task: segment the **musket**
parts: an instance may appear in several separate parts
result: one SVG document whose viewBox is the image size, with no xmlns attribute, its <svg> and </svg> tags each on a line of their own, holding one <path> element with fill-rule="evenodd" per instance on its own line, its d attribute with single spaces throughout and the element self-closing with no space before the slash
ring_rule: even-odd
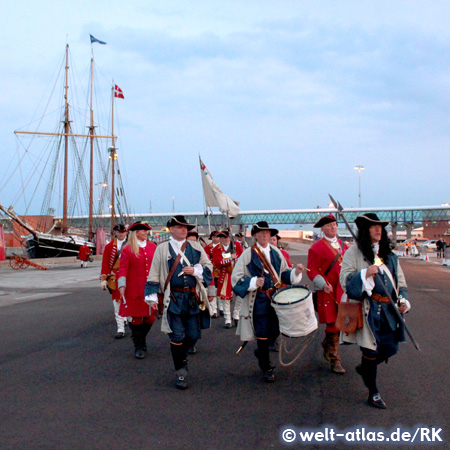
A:
<svg viewBox="0 0 450 450">
<path fill-rule="evenodd" d="M 378 273 L 374 276 L 378 278 L 383 288 L 385 296 L 387 297 L 397 317 L 403 325 L 415 348 L 419 351 L 422 351 L 407 326 L 403 317 L 399 311 L 396 305 L 388 291 L 383 281 Z M 343 208 L 340 203 L 335 201 L 333 197 L 329 194 L 328 194 L 333 204 L 336 209 L 338 214 L 341 218 L 345 224 L 352 237 L 359 248 L 359 246 L 357 238 L 355 234 L 343 213 Z M 363 255 L 364 260 L 370 265 L 373 264 Z"/>
</svg>

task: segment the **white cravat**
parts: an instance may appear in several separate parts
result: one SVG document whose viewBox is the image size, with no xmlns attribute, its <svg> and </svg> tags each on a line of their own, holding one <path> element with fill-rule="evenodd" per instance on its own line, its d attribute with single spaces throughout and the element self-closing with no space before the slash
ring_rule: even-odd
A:
<svg viewBox="0 0 450 450">
<path fill-rule="evenodd" d="M 121 240 L 117 239 L 117 247 L 118 251 L 119 251 L 126 240 L 126 239 Z"/>
</svg>

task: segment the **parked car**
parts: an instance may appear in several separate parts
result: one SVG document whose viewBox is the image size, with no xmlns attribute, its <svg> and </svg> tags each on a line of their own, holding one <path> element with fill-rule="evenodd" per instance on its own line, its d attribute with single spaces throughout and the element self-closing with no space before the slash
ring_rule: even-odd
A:
<svg viewBox="0 0 450 450">
<path fill-rule="evenodd" d="M 436 244 L 437 240 L 429 240 L 425 242 L 418 245 L 419 248 L 426 249 L 424 248 L 431 250 L 436 250 L 437 248 Z"/>
</svg>

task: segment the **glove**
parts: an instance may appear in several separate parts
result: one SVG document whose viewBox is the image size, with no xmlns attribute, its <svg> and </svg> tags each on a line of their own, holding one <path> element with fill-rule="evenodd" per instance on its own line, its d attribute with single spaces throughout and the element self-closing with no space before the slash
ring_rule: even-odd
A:
<svg viewBox="0 0 450 450">
<path fill-rule="evenodd" d="M 107 288 L 107 282 L 106 280 L 102 280 L 100 284 L 103 290 L 106 290 Z"/>
</svg>

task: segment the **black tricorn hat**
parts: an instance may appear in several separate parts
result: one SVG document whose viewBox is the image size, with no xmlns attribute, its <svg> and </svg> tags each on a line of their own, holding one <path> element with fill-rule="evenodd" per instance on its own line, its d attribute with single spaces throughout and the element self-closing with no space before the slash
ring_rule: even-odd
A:
<svg viewBox="0 0 450 450">
<path fill-rule="evenodd" d="M 222 230 L 218 232 L 216 236 L 220 238 L 220 237 L 225 238 L 229 237 L 230 235 L 229 231 L 227 230 Z"/>
<path fill-rule="evenodd" d="M 218 232 L 219 231 L 215 230 L 211 232 L 209 238 L 209 239 L 213 239 L 211 238 L 217 236 Z"/>
<path fill-rule="evenodd" d="M 191 224 L 188 223 L 183 215 L 176 215 L 171 217 L 167 223 L 167 227 L 169 228 L 173 226 L 179 225 L 186 226 L 188 230 L 189 231 L 195 228 L 195 225 Z"/>
<path fill-rule="evenodd" d="M 199 233 L 196 231 L 190 231 L 187 233 L 187 237 L 194 236 L 194 237 L 199 238 Z"/>
<path fill-rule="evenodd" d="M 128 231 L 150 230 L 152 229 L 152 227 L 146 223 L 139 221 L 137 221 L 128 227 Z"/>
<path fill-rule="evenodd" d="M 373 225 L 382 225 L 380 226 L 385 227 L 387 226 L 389 222 L 387 221 L 381 221 L 375 213 L 367 213 L 357 217 L 355 220 L 355 224 L 357 225 L 358 229 L 364 228 L 368 228 Z"/>
<path fill-rule="evenodd" d="M 331 213 L 327 215 L 322 217 L 315 223 L 313 227 L 316 228 L 320 228 L 325 225 L 332 222 L 337 222 L 337 221 L 336 217 L 332 214 Z"/>
<path fill-rule="evenodd" d="M 126 230 L 128 229 L 124 226 L 126 225 L 121 224 L 117 224 L 113 227 L 113 231 L 124 232 L 128 231 Z"/>
<path fill-rule="evenodd" d="M 276 236 L 274 235 L 278 234 L 278 230 L 274 228 L 270 228 L 267 222 L 265 221 L 260 221 L 253 225 L 252 229 L 251 230 L 251 235 L 254 236 L 257 232 L 262 231 L 266 231 L 264 230 L 270 231 L 271 235 L 272 236 Z"/>
<path fill-rule="evenodd" d="M 235 234 L 235 237 L 239 237 L 237 238 L 243 237 L 243 233 L 239 232 Z"/>
</svg>

